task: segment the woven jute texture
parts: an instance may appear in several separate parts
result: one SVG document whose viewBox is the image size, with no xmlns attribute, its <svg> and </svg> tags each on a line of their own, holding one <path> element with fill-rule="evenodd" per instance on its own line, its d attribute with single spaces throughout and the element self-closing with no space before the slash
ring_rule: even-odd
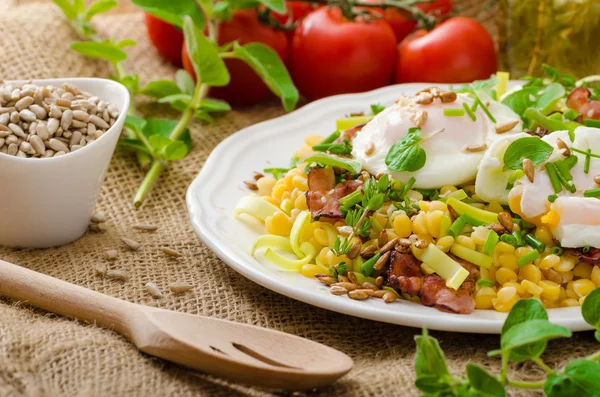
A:
<svg viewBox="0 0 600 397">
<path fill-rule="evenodd" d="M 186 189 L 211 151 L 222 139 L 240 129 L 282 113 L 276 102 L 241 111 L 233 111 L 213 125 L 190 124 L 195 146 L 188 158 L 173 164 L 163 177 L 142 209 L 134 210 L 130 201 L 143 176 L 132 156 L 117 153 L 112 161 L 98 204 L 98 210 L 108 216 L 107 231 L 101 234 L 89 233 L 76 242 L 60 248 L 43 250 L 18 250 L 0 249 L 0 258 L 90 289 L 133 302 L 281 330 L 324 343 L 347 353 L 356 361 L 353 371 L 331 387 L 305 394 L 312 396 L 410 396 L 419 394 L 413 386 L 414 336 L 419 330 L 363 320 L 315 308 L 269 291 L 243 278 L 224 264 L 199 241 L 189 224 L 184 198 Z M 141 354 L 123 338 L 110 331 L 53 315 L 12 301 L 0 300 L 0 396 L 235 396 L 282 395 L 230 383 Z M 0 79 L 46 78 L 61 76 L 108 76 L 110 71 L 103 62 L 86 59 L 71 51 L 68 44 L 78 38 L 52 4 L 30 4 L 16 0 L 0 0 Z M 128 51 L 131 59 L 126 66 L 140 74 L 142 81 L 173 77 L 174 69 L 161 60 L 147 42 L 141 15 L 137 13 L 99 17 L 96 25 L 101 36 L 135 39 L 139 44 Z M 486 357 L 486 352 L 498 347 L 499 337 L 433 332 L 440 340 L 453 373 L 462 375 L 465 362 L 474 361 L 498 372 L 499 360 Z M 579 333 L 571 341 L 551 342 L 546 361 L 554 367 L 569 359 L 584 356 L 595 345 L 591 333 Z M 194 291 L 178 296 L 168 294 L 161 300 L 151 299 L 142 286 L 151 279 L 164 290 L 171 281 L 187 281 L 195 286 Z M 94 275 L 95 264 L 107 264 L 110 268 L 127 270 L 132 278 L 126 283 L 111 281 Z M 177 115 L 163 106 L 139 104 L 141 113 L 174 119 Z M 511 369 L 515 378 L 530 379 L 542 374 L 536 367 L 525 365 Z M 143 248 L 135 253 L 128 252 L 118 239 L 125 235 L 142 242 Z M 132 225 L 139 222 L 155 224 L 161 228 L 155 233 L 133 232 Z M 172 259 L 159 252 L 160 246 L 167 246 L 184 253 L 182 258 Z M 105 251 L 112 248 L 120 250 L 119 260 L 108 265 L 103 257 Z"/>
</svg>

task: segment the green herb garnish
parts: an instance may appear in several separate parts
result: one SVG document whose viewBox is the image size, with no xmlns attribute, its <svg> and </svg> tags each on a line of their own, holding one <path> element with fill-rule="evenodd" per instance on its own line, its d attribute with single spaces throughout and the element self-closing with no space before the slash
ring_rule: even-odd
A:
<svg viewBox="0 0 600 397">
<path fill-rule="evenodd" d="M 523 256 L 518 258 L 517 261 L 518 266 L 521 267 L 531 262 L 532 262 L 539 257 L 539 253 L 537 250 L 533 250 Z"/>
<path fill-rule="evenodd" d="M 477 281 L 477 285 L 480 287 L 493 287 L 495 284 L 493 280 L 485 279 L 480 279 Z"/>
<path fill-rule="evenodd" d="M 476 121 L 476 116 L 469 106 L 468 106 L 466 102 L 464 102 L 463 105 L 464 110 L 465 110 L 468 115 L 472 120 L 472 121 Z"/>
<path fill-rule="evenodd" d="M 410 128 L 406 134 L 398 141 L 392 145 L 386 157 L 385 162 L 386 166 L 392 171 L 406 171 L 413 172 L 419 170 L 425 165 L 426 159 L 426 151 L 421 147 L 421 143 L 425 140 L 421 136 L 422 130 L 419 128 Z"/>
<path fill-rule="evenodd" d="M 372 115 L 376 115 L 384 110 L 385 110 L 386 107 L 380 104 L 371 104 L 373 105 L 370 105 Z"/>
<path fill-rule="evenodd" d="M 464 116 L 466 113 L 464 109 L 456 108 L 445 108 L 444 111 L 444 116 L 455 117 L 457 117 Z"/>
<path fill-rule="evenodd" d="M 513 141 L 508 147 L 503 157 L 504 165 L 503 171 L 514 170 L 521 170 L 523 167 L 522 163 L 525 158 L 531 160 L 534 166 L 539 164 L 547 160 L 554 149 L 553 147 L 538 137 L 524 137 Z"/>
<path fill-rule="evenodd" d="M 592 189 L 586 190 L 584 192 L 584 197 L 600 197 L 600 188 L 594 188 L 596 189 Z"/>
</svg>

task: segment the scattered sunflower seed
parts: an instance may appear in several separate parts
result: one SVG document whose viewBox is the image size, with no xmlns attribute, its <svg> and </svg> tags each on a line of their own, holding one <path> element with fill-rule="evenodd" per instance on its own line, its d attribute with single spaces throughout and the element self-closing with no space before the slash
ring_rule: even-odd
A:
<svg viewBox="0 0 600 397">
<path fill-rule="evenodd" d="M 365 289 L 369 289 L 375 291 L 379 290 L 379 287 L 369 282 L 364 282 L 362 286 L 364 290 Z"/>
<path fill-rule="evenodd" d="M 380 253 L 385 254 L 395 247 L 394 246 L 399 242 L 399 239 L 397 237 L 393 239 L 384 244 L 379 251 Z"/>
<path fill-rule="evenodd" d="M 107 270 L 105 274 L 107 276 L 106 277 L 117 280 L 123 281 L 127 281 L 130 277 L 128 272 L 124 270 L 120 270 L 119 269 L 115 270 Z"/>
<path fill-rule="evenodd" d="M 139 230 L 152 232 L 158 230 L 158 226 L 149 224 L 136 224 L 132 226 L 135 229 Z"/>
<path fill-rule="evenodd" d="M 247 180 L 243 183 L 251 190 L 258 190 L 258 187 L 255 181 L 251 181 Z"/>
<path fill-rule="evenodd" d="M 113 260 L 117 259 L 118 255 L 118 251 L 114 249 L 110 249 L 112 250 L 107 250 L 105 254 L 106 254 L 106 258 L 109 260 Z"/>
<path fill-rule="evenodd" d="M 383 295 L 383 299 L 385 303 L 390 303 L 395 301 L 398 299 L 398 295 L 397 294 L 390 291 L 388 291 Z"/>
<path fill-rule="evenodd" d="M 500 224 L 507 232 L 512 233 L 513 229 L 513 221 L 512 217 L 509 212 L 503 211 L 498 214 L 498 220 Z"/>
<path fill-rule="evenodd" d="M 333 284 L 339 282 L 334 277 L 322 274 L 316 274 L 315 276 L 318 280 L 324 284 L 329 286 Z"/>
<path fill-rule="evenodd" d="M 120 240 L 130 249 L 134 251 L 138 251 L 141 246 L 140 243 L 125 237 L 121 237 Z"/>
<path fill-rule="evenodd" d="M 496 133 L 501 134 L 509 131 L 513 129 L 519 122 L 519 120 L 515 120 L 513 121 L 509 121 L 495 126 Z"/>
<path fill-rule="evenodd" d="M 600 174 L 595 176 L 594 177 L 594 181 L 595 183 L 600 185 Z"/>
<path fill-rule="evenodd" d="M 167 247 L 162 247 L 160 248 L 163 253 L 172 257 L 181 257 L 182 255 L 181 253 L 177 251 Z"/>
<path fill-rule="evenodd" d="M 440 96 L 439 96 L 443 104 L 444 103 L 451 103 L 457 100 L 457 95 L 456 93 L 451 91 L 447 91 L 440 94 Z"/>
<path fill-rule="evenodd" d="M 557 139 L 557 144 L 558 148 L 563 150 L 563 154 L 566 156 L 570 156 L 571 152 L 570 148 L 567 145 L 562 139 L 558 138 Z"/>
<path fill-rule="evenodd" d="M 383 296 L 389 291 L 383 290 L 377 290 L 373 292 L 372 296 L 376 298 L 383 298 Z"/>
<path fill-rule="evenodd" d="M 334 295 L 343 295 L 348 293 L 349 292 L 346 288 L 339 286 L 332 285 L 330 289 L 330 293 Z"/>
<path fill-rule="evenodd" d="M 373 153 L 375 149 L 375 146 L 373 142 L 371 140 L 367 145 L 365 149 L 365 155 L 367 156 L 371 156 Z"/>
<path fill-rule="evenodd" d="M 341 287 L 347 290 L 345 292 L 354 290 L 358 288 L 357 285 L 354 284 L 350 282 L 339 282 L 331 285 L 331 287 Z"/>
<path fill-rule="evenodd" d="M 102 223 L 106 222 L 106 218 L 104 214 L 102 213 L 95 213 L 92 215 L 91 222 L 96 223 Z"/>
<path fill-rule="evenodd" d="M 103 276 L 106 274 L 106 268 L 104 265 L 100 264 L 99 264 L 95 266 L 95 270 L 96 274 Z"/>
<path fill-rule="evenodd" d="M 383 247 L 388 241 L 388 234 L 386 229 L 384 228 L 380 233 L 378 237 L 378 243 L 380 247 Z"/>
<path fill-rule="evenodd" d="M 176 282 L 169 284 L 169 288 L 173 293 L 178 294 L 186 292 L 194 288 L 193 287 L 193 286 L 186 282 Z"/>
<path fill-rule="evenodd" d="M 385 253 L 375 262 L 374 267 L 375 270 L 380 270 L 384 268 L 388 261 L 390 257 L 391 253 L 391 251 L 388 251 Z"/>
<path fill-rule="evenodd" d="M 523 170 L 525 174 L 531 183 L 535 182 L 534 181 L 534 175 L 535 171 L 534 166 L 531 160 L 526 158 L 524 159 L 523 160 Z"/>
<path fill-rule="evenodd" d="M 370 297 L 372 293 L 372 291 L 370 290 L 362 289 L 359 289 L 351 291 L 348 292 L 348 296 L 352 299 L 357 300 L 364 300 Z"/>
<path fill-rule="evenodd" d="M 162 292 L 158 286 L 153 282 L 149 282 L 145 284 L 145 286 L 146 290 L 155 298 L 162 298 L 163 296 Z"/>
<path fill-rule="evenodd" d="M 488 147 L 487 144 L 481 144 L 483 145 L 473 146 L 468 146 L 463 149 L 467 152 L 476 153 L 474 152 L 479 152 L 487 150 Z"/>
</svg>

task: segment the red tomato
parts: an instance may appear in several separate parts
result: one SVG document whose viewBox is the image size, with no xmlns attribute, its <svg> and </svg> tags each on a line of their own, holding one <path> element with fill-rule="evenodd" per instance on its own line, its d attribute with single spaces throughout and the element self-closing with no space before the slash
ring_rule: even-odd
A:
<svg viewBox="0 0 600 397">
<path fill-rule="evenodd" d="M 396 37 L 397 42 L 401 41 L 411 33 L 417 26 L 417 21 L 407 18 L 400 10 L 393 8 L 381 9 L 377 8 L 376 10 L 382 15 L 384 20 L 390 25 Z M 415 6 L 427 14 L 430 14 L 438 18 L 446 17 L 452 9 L 452 0 L 437 0 L 430 3 L 421 3 Z M 369 3 L 378 3 L 382 0 L 365 0 Z"/>
<path fill-rule="evenodd" d="M 233 16 L 231 20 L 221 23 L 219 27 L 219 45 L 236 40 L 242 45 L 252 42 L 264 43 L 274 49 L 282 60 L 286 60 L 289 50 L 288 40 L 284 32 L 276 30 L 259 22 L 255 10 L 238 10 L 233 12 Z M 233 59 L 226 59 L 225 63 L 229 71 L 231 78 L 230 82 L 227 86 L 211 88 L 210 95 L 216 98 L 222 99 L 234 106 L 250 106 L 266 100 L 271 94 L 270 90 L 256 73 L 244 61 Z M 192 64 L 187 53 L 186 45 L 181 48 L 184 67 L 191 75 L 195 76 Z"/>
<path fill-rule="evenodd" d="M 470 82 L 475 80 L 488 78 L 497 71 L 497 61 L 495 48 L 491 36 L 482 25 L 472 19 L 464 17 L 453 17 L 442 23 L 429 32 L 423 29 L 417 31 L 398 44 L 398 57 L 396 66 L 395 83 L 416 82 L 429 82 L 452 83 Z"/>
<path fill-rule="evenodd" d="M 286 14 L 280 14 L 272 11 L 272 16 L 276 19 L 282 24 L 287 23 L 290 15 L 291 15 L 291 22 L 293 23 L 298 21 L 302 19 L 312 11 L 314 10 L 315 4 L 302 1 L 286 1 Z"/>
<path fill-rule="evenodd" d="M 366 21 L 360 18 L 355 21 L 346 20 L 340 9 L 323 7 L 312 12 L 304 19 L 294 33 L 290 58 L 288 63 L 293 80 L 301 93 L 311 100 L 331 95 L 372 90 L 390 83 L 393 72 L 396 42 L 392 29 L 382 20 Z"/>
<path fill-rule="evenodd" d="M 181 47 L 184 41 L 183 33 L 176 27 L 148 13 L 145 13 L 145 22 L 147 29 L 149 39 L 160 55 L 175 65 L 180 67 L 182 66 Z"/>
</svg>

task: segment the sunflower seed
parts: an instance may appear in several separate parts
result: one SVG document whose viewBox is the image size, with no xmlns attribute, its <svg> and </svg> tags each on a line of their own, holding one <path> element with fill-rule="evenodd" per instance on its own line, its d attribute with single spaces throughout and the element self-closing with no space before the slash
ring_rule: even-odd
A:
<svg viewBox="0 0 600 397">
<path fill-rule="evenodd" d="M 178 294 L 186 292 L 194 288 L 193 287 L 193 286 L 186 282 L 176 282 L 169 284 L 169 288 L 173 293 Z"/>
<path fill-rule="evenodd" d="M 352 245 L 350 250 L 347 256 L 348 256 L 349 259 L 354 259 L 359 255 L 361 247 L 361 243 L 357 241 L 355 241 Z"/>
<path fill-rule="evenodd" d="M 339 280 L 337 280 L 333 277 L 327 275 L 321 274 L 316 274 L 315 276 L 319 281 L 328 286 L 333 284 L 337 282 Z"/>
<path fill-rule="evenodd" d="M 535 182 L 534 181 L 534 175 L 535 171 L 534 166 L 531 160 L 526 158 L 522 161 L 523 166 L 523 170 L 525 174 L 531 183 Z"/>
<path fill-rule="evenodd" d="M 373 142 L 371 140 L 367 145 L 365 149 L 365 155 L 367 156 L 371 156 L 375 150 L 375 146 Z"/>
<path fill-rule="evenodd" d="M 107 259 L 109 260 L 113 260 L 117 259 L 118 255 L 118 251 L 114 249 L 110 249 L 112 250 L 107 250 L 105 253 Z"/>
<path fill-rule="evenodd" d="M 138 230 L 139 230 L 152 232 L 158 230 L 158 226 L 149 224 L 136 224 L 131 227 Z"/>
<path fill-rule="evenodd" d="M 599 175 L 595 175 L 594 177 L 594 181 L 595 183 L 600 185 L 600 173 Z"/>
<path fill-rule="evenodd" d="M 380 233 L 378 237 L 378 245 L 381 247 L 385 245 L 388 241 L 388 237 L 387 230 L 385 229 L 383 229 Z"/>
<path fill-rule="evenodd" d="M 105 275 L 109 278 L 122 281 L 127 281 L 130 277 L 129 273 L 127 271 L 121 270 L 107 270 Z"/>
<path fill-rule="evenodd" d="M 501 134 L 507 132 L 511 130 L 518 124 L 520 120 L 516 120 L 512 121 L 509 121 L 495 126 L 495 129 L 496 133 Z"/>
<path fill-rule="evenodd" d="M 141 246 L 141 244 L 136 241 L 133 240 L 125 237 L 121 237 L 120 239 L 130 250 L 137 251 Z"/>
<path fill-rule="evenodd" d="M 383 299 L 385 303 L 390 303 L 395 301 L 398 299 L 398 295 L 397 294 L 390 291 L 388 291 L 383 295 Z"/>
<path fill-rule="evenodd" d="M 347 290 L 345 291 L 350 291 L 354 290 L 358 288 L 357 285 L 350 282 L 339 282 L 332 284 L 331 287 L 341 287 L 345 289 Z"/>
<path fill-rule="evenodd" d="M 457 95 L 456 93 L 451 91 L 447 91 L 440 94 L 440 96 L 439 96 L 443 104 L 444 103 L 450 103 L 456 101 L 457 97 Z"/>
<path fill-rule="evenodd" d="M 388 261 L 392 252 L 389 251 L 384 254 L 375 262 L 374 266 L 373 266 L 375 270 L 380 270 L 384 268 Z"/>
<path fill-rule="evenodd" d="M 349 291 L 345 288 L 340 286 L 336 286 L 332 285 L 330 288 L 330 293 L 334 295 L 344 295 L 348 293 Z"/>
<path fill-rule="evenodd" d="M 399 242 L 399 239 L 398 238 L 394 238 L 386 243 L 379 251 L 380 253 L 384 254 L 393 249 L 395 245 Z"/>
<path fill-rule="evenodd" d="M 15 105 L 15 108 L 19 111 L 23 110 L 27 108 L 34 103 L 34 98 L 29 96 L 27 96 L 18 100 Z"/>
<path fill-rule="evenodd" d="M 352 299 L 357 300 L 364 300 L 370 297 L 372 292 L 371 290 L 359 289 L 351 291 L 348 292 L 348 296 Z"/>
<path fill-rule="evenodd" d="M 466 146 L 464 150 L 467 152 L 476 153 L 474 152 L 479 152 L 487 150 L 488 147 L 487 144 L 480 144 L 482 145 L 472 146 Z"/>
<path fill-rule="evenodd" d="M 95 126 L 103 129 L 107 129 L 110 128 L 109 124 L 98 116 L 92 115 L 91 117 L 90 115 L 89 121 L 95 125 Z"/>
<path fill-rule="evenodd" d="M 563 154 L 566 156 L 570 156 L 571 152 L 570 148 L 567 145 L 562 139 L 558 138 L 557 139 L 557 145 L 559 149 L 563 150 Z"/>
<path fill-rule="evenodd" d="M 162 247 L 160 248 L 163 253 L 172 257 L 181 257 L 182 255 L 181 253 L 177 251 L 167 247 Z"/>
<path fill-rule="evenodd" d="M 146 290 L 155 298 L 162 298 L 163 296 L 162 292 L 157 285 L 153 282 L 149 282 L 145 284 L 145 286 Z"/>
<path fill-rule="evenodd" d="M 513 229 L 513 219 L 509 212 L 503 211 L 498 214 L 498 220 L 500 224 L 508 233 L 512 233 Z"/>
<path fill-rule="evenodd" d="M 63 152 L 68 152 L 69 150 L 68 146 L 60 140 L 53 138 L 48 141 L 50 148 L 58 152 L 62 151 Z"/>
<path fill-rule="evenodd" d="M 415 103 L 424 105 L 426 104 L 430 104 L 433 102 L 434 96 L 430 93 L 425 92 L 421 92 L 415 99 Z"/>
</svg>

